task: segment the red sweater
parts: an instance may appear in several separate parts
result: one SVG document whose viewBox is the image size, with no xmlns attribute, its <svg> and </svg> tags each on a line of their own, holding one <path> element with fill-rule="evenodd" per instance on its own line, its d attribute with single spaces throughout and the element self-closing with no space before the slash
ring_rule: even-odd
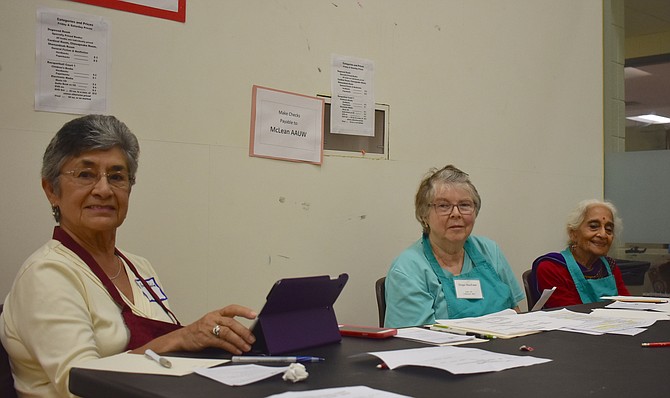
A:
<svg viewBox="0 0 670 398">
<path fill-rule="evenodd" d="M 550 289 L 556 285 L 556 289 L 543 308 L 551 308 L 582 304 L 581 299 L 574 282 L 567 267 L 563 265 L 555 263 L 549 260 L 542 260 L 537 266 L 535 274 L 539 290 Z M 614 263 L 611 267 L 616 282 L 617 290 L 619 295 L 631 295 L 625 285 L 619 268 Z"/>
</svg>

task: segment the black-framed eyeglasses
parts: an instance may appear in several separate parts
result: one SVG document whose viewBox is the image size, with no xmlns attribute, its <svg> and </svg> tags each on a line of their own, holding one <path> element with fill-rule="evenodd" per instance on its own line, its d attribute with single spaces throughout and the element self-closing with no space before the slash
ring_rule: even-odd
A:
<svg viewBox="0 0 670 398">
<path fill-rule="evenodd" d="M 475 205 L 470 202 L 465 202 L 457 204 L 452 204 L 444 202 L 439 203 L 432 203 L 428 205 L 434 207 L 437 214 L 442 216 L 451 215 L 454 208 L 458 208 L 460 214 L 465 215 L 469 215 L 473 213 L 475 209 Z"/>
<path fill-rule="evenodd" d="M 71 176 L 78 185 L 87 187 L 97 184 L 100 179 L 105 176 L 109 185 L 116 188 L 123 189 L 128 189 L 133 181 L 126 170 L 116 170 L 108 172 L 101 172 L 95 169 L 89 168 L 77 168 L 72 170 L 67 171 L 60 173 L 62 174 Z"/>
</svg>

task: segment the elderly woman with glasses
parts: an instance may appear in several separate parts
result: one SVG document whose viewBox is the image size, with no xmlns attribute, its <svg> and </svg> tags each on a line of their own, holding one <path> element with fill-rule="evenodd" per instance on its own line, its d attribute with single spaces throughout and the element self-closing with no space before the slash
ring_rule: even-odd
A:
<svg viewBox="0 0 670 398">
<path fill-rule="evenodd" d="M 155 270 L 148 260 L 116 248 L 116 235 L 127 214 L 130 195 L 138 167 L 139 147 L 137 139 L 124 124 L 112 116 L 90 115 L 69 121 L 55 135 L 45 151 L 42 168 L 42 185 L 57 224 L 52 239 L 31 255 L 22 266 L 5 301 L 0 323 L 0 338 L 10 357 L 16 389 L 20 395 L 35 397 L 69 396 L 68 383 L 69 369 L 91 360 L 124 352 L 143 353 L 148 349 L 161 353 L 173 351 L 197 351 L 207 347 L 216 347 L 238 354 L 249 351 L 255 338 L 248 329 L 233 318 L 237 316 L 252 319 L 257 315 L 246 307 L 232 305 L 210 312 L 194 323 L 182 327 L 169 307 L 168 298 Z"/>
<path fill-rule="evenodd" d="M 470 235 L 481 206 L 481 199 L 468 175 L 451 164 L 439 170 L 433 168 L 421 183 L 415 197 L 415 216 L 423 228 L 423 236 L 394 260 L 386 277 L 386 302 L 385 327 L 404 327 L 431 324 L 440 319 L 449 319 L 479 316 L 511 308 L 519 310 L 517 303 L 525 297 L 508 263 L 498 245 L 488 238 Z"/>
<path fill-rule="evenodd" d="M 621 272 L 614 260 L 607 255 L 615 237 L 622 229 L 622 223 L 613 204 L 609 202 L 595 199 L 580 201 L 569 215 L 566 230 L 568 237 L 567 248 L 559 253 L 554 252 L 538 257 L 533 264 L 530 281 L 532 287 L 538 292 L 557 287 L 544 306 L 546 308 L 560 307 L 601 301 L 601 296 L 631 295 L 624 283 Z"/>
</svg>

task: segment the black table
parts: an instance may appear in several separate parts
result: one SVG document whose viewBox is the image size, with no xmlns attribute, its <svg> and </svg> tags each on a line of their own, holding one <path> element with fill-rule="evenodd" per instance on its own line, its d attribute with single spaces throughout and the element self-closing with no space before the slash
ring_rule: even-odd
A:
<svg viewBox="0 0 670 398">
<path fill-rule="evenodd" d="M 670 369 L 670 348 L 641 348 L 640 343 L 650 341 L 670 341 L 670 321 L 660 321 L 638 336 L 605 335 L 597 336 L 558 331 L 547 332 L 511 339 L 499 339 L 467 346 L 495 352 L 519 355 L 531 355 L 554 360 L 548 363 L 496 372 L 468 375 L 454 375 L 438 369 L 417 367 L 404 367 L 393 370 L 382 370 L 375 368 L 379 361 L 376 357 L 360 353 L 427 346 L 397 338 L 378 340 L 344 337 L 341 343 L 310 349 L 295 354 L 325 357 L 326 362 L 305 364 L 310 375 L 307 380 L 295 384 L 283 381 L 280 375 L 246 386 L 230 387 L 195 374 L 179 377 L 108 372 L 73 368 L 70 377 L 70 389 L 76 395 L 99 398 L 112 397 L 262 397 L 287 391 L 297 391 L 336 387 L 363 385 L 382 390 L 418 397 L 454 396 L 473 397 L 606 397 L 667 396 L 670 389 L 667 379 Z M 220 352 L 209 352 L 203 356 L 225 358 L 230 356 Z M 520 345 L 533 346 L 534 352 L 519 352 Z M 572 308 L 584 311 L 595 305 L 585 305 Z"/>
</svg>

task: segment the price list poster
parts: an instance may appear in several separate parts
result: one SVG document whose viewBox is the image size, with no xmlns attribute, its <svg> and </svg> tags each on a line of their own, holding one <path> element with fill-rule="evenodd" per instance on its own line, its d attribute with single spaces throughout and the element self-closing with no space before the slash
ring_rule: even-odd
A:
<svg viewBox="0 0 670 398">
<path fill-rule="evenodd" d="M 110 23 L 103 17 L 52 9 L 40 8 L 37 12 L 36 56 L 36 79 L 35 110 L 42 111 L 81 114 L 105 114 L 109 112 L 108 94 L 110 83 Z"/>
</svg>

